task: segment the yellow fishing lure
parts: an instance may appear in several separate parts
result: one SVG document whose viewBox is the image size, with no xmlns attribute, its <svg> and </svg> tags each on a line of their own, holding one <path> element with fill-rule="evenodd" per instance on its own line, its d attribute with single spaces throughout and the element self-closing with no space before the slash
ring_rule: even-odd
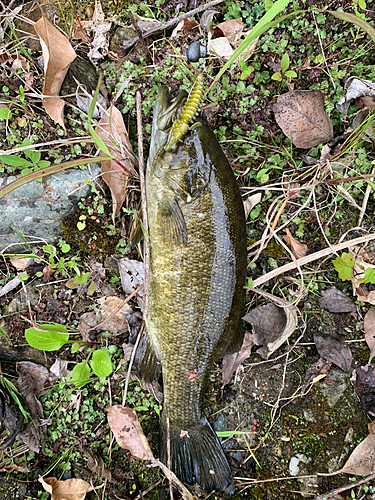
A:
<svg viewBox="0 0 375 500">
<path fill-rule="evenodd" d="M 204 77 L 202 73 L 198 74 L 187 99 L 181 110 L 180 115 L 174 122 L 172 126 L 166 143 L 164 147 L 164 151 L 170 151 L 173 147 L 191 127 L 191 121 L 199 114 L 203 98 L 203 93 Z"/>
</svg>

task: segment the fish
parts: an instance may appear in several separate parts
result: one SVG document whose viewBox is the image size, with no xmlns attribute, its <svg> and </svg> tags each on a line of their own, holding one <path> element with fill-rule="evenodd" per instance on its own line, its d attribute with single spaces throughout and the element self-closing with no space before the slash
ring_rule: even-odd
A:
<svg viewBox="0 0 375 500">
<path fill-rule="evenodd" d="M 204 398 L 212 365 L 226 353 L 237 351 L 241 345 L 244 331 L 241 318 L 244 314 L 246 270 L 246 224 L 243 205 L 238 184 L 229 163 L 209 126 L 199 112 L 194 112 L 187 122 L 191 121 L 174 144 L 170 146 L 170 135 L 174 124 L 189 103 L 187 93 L 183 90 L 172 103 L 168 87 L 162 85 L 158 91 L 154 111 L 149 155 L 146 173 L 147 214 L 150 246 L 149 285 L 149 305 L 144 331 L 135 355 L 135 365 L 140 377 L 148 383 L 162 374 L 164 398 L 160 424 L 160 460 L 170 466 L 179 479 L 189 484 L 198 483 L 205 491 L 220 490 L 233 495 L 234 485 L 230 467 L 220 442 L 204 412 Z"/>
</svg>

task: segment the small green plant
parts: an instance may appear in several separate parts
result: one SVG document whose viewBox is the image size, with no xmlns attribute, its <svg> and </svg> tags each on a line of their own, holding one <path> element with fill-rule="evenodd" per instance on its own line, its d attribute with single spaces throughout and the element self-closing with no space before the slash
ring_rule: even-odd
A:
<svg viewBox="0 0 375 500">
<path fill-rule="evenodd" d="M 40 151 L 29 149 L 25 149 L 22 153 L 27 159 L 27 160 L 23 158 L 18 155 L 0 155 L 0 161 L 6 165 L 11 167 L 22 168 L 21 176 L 24 176 L 28 174 L 42 169 L 51 165 L 51 162 L 41 159 L 41 155 Z M 28 138 L 25 138 L 22 143 L 20 147 L 26 147 L 32 145 L 32 141 Z M 2 111 L 7 109 L 8 108 L 3 108 Z M 9 109 L 9 113 L 11 113 Z"/>
<path fill-rule="evenodd" d="M 289 55 L 285 52 L 281 59 L 280 64 L 280 72 L 277 72 L 272 75 L 271 78 L 276 81 L 281 82 L 285 79 L 285 77 L 289 78 L 293 78 L 297 77 L 297 75 L 294 71 L 290 70 L 289 71 L 290 62 Z"/>
<path fill-rule="evenodd" d="M 240 60 L 239 62 L 240 66 L 242 69 L 243 70 L 240 76 L 241 81 L 242 80 L 246 80 L 249 76 L 250 78 L 254 71 L 254 67 L 252 66 L 247 66 L 245 62 L 246 61 Z"/>
<path fill-rule="evenodd" d="M 332 261 L 336 271 L 338 272 L 339 278 L 343 281 L 349 280 L 356 276 L 358 283 L 368 283 L 375 284 L 375 269 L 371 267 L 365 269 L 364 266 L 357 264 L 357 265 L 362 271 L 359 273 L 355 271 L 354 267 L 356 263 L 354 258 L 348 253 L 343 252 L 341 256 L 338 257 Z"/>
<path fill-rule="evenodd" d="M 36 324 L 25 330 L 25 336 L 26 340 L 30 346 L 43 351 L 54 351 L 58 350 L 64 346 L 71 344 L 71 349 L 74 354 L 80 347 L 88 344 L 83 341 L 70 340 L 69 335 L 77 335 L 77 333 L 70 331 L 63 325 L 56 323 L 50 323 Z M 108 376 L 112 371 L 112 365 L 110 357 L 106 350 L 99 349 L 90 349 L 87 358 L 75 366 L 72 372 L 72 381 L 75 387 L 80 387 L 96 379 L 90 379 L 90 374 L 92 370 L 95 375 L 99 378 Z M 92 358 L 90 362 L 91 369 L 89 363 L 90 357 Z"/>
</svg>

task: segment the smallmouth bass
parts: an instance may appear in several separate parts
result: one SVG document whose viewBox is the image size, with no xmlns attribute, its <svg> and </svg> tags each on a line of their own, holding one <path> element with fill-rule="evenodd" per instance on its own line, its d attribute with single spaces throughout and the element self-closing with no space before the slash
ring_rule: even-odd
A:
<svg viewBox="0 0 375 500">
<path fill-rule="evenodd" d="M 167 466 L 167 420 L 169 424 L 171 468 L 180 479 L 188 483 L 196 482 L 206 490 L 221 490 L 230 494 L 234 491 L 231 471 L 223 450 L 203 411 L 203 402 L 211 367 L 225 352 L 233 352 L 240 347 L 243 335 L 241 318 L 244 312 L 246 269 L 246 227 L 243 205 L 236 179 L 226 158 L 209 127 L 200 116 L 183 131 L 180 138 L 171 146 L 170 131 L 186 103 L 187 93 L 182 91 L 172 104 L 168 88 L 163 86 L 159 89 L 154 112 L 150 150 L 146 176 L 147 209 L 150 241 L 149 309 L 146 321 L 146 334 L 141 338 L 135 361 L 140 376 L 148 382 L 158 376 L 161 365 L 164 391 L 164 400 L 160 431 L 160 458 Z"/>
</svg>

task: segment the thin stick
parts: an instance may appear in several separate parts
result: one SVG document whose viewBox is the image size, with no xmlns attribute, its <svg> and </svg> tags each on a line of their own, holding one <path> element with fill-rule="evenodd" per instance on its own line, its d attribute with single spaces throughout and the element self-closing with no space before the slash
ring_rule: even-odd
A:
<svg viewBox="0 0 375 500">
<path fill-rule="evenodd" d="M 145 272 L 144 293 L 144 306 L 143 317 L 145 321 L 148 315 L 149 293 L 149 242 L 148 235 L 149 233 L 147 217 L 147 211 L 146 192 L 144 170 L 143 143 L 142 123 L 141 94 L 137 90 L 136 95 L 137 128 L 138 136 L 138 147 L 139 169 L 139 173 L 141 193 L 141 205 L 142 209 L 143 225 L 145 229 L 144 240 L 144 268 Z"/>
<path fill-rule="evenodd" d="M 129 361 L 129 365 L 127 374 L 126 379 L 122 404 L 124 407 L 126 400 L 128 387 L 130 376 L 131 370 L 134 360 L 138 345 L 142 335 L 144 326 L 144 323 L 143 323 L 140 331 L 137 337 L 132 353 L 131 358 Z"/>
<path fill-rule="evenodd" d="M 332 254 L 334 250 L 336 252 L 348 247 L 358 245 L 365 242 L 375 239 L 375 233 L 371 233 L 371 234 L 334 245 L 333 244 L 331 248 L 327 248 L 309 255 L 290 263 L 285 265 L 266 274 L 255 280 L 252 285 L 252 289 L 258 287 L 268 281 L 284 273 L 294 269 L 299 266 L 303 266 L 311 262 Z"/>
<path fill-rule="evenodd" d="M 365 483 L 375 478 L 375 474 L 371 474 L 364 478 L 355 482 L 346 485 L 338 488 L 330 492 L 315 497 L 315 500 L 326 500 L 339 494 L 342 492 L 352 489 L 355 487 Z"/>
<path fill-rule="evenodd" d="M 367 206 L 368 200 L 370 196 L 372 190 L 372 186 L 369 184 L 368 183 L 366 190 L 359 216 L 357 224 L 357 226 L 361 226 L 363 218 L 365 214 Z M 373 174 L 375 173 L 375 166 L 372 171 L 372 175 Z"/>
<path fill-rule="evenodd" d="M 167 465 L 170 470 L 171 470 L 171 465 L 170 446 L 170 432 L 169 417 L 166 418 L 167 436 Z M 169 481 L 169 488 L 170 496 L 171 500 L 174 500 L 173 494 L 173 490 L 172 483 L 173 482 Z"/>
</svg>

